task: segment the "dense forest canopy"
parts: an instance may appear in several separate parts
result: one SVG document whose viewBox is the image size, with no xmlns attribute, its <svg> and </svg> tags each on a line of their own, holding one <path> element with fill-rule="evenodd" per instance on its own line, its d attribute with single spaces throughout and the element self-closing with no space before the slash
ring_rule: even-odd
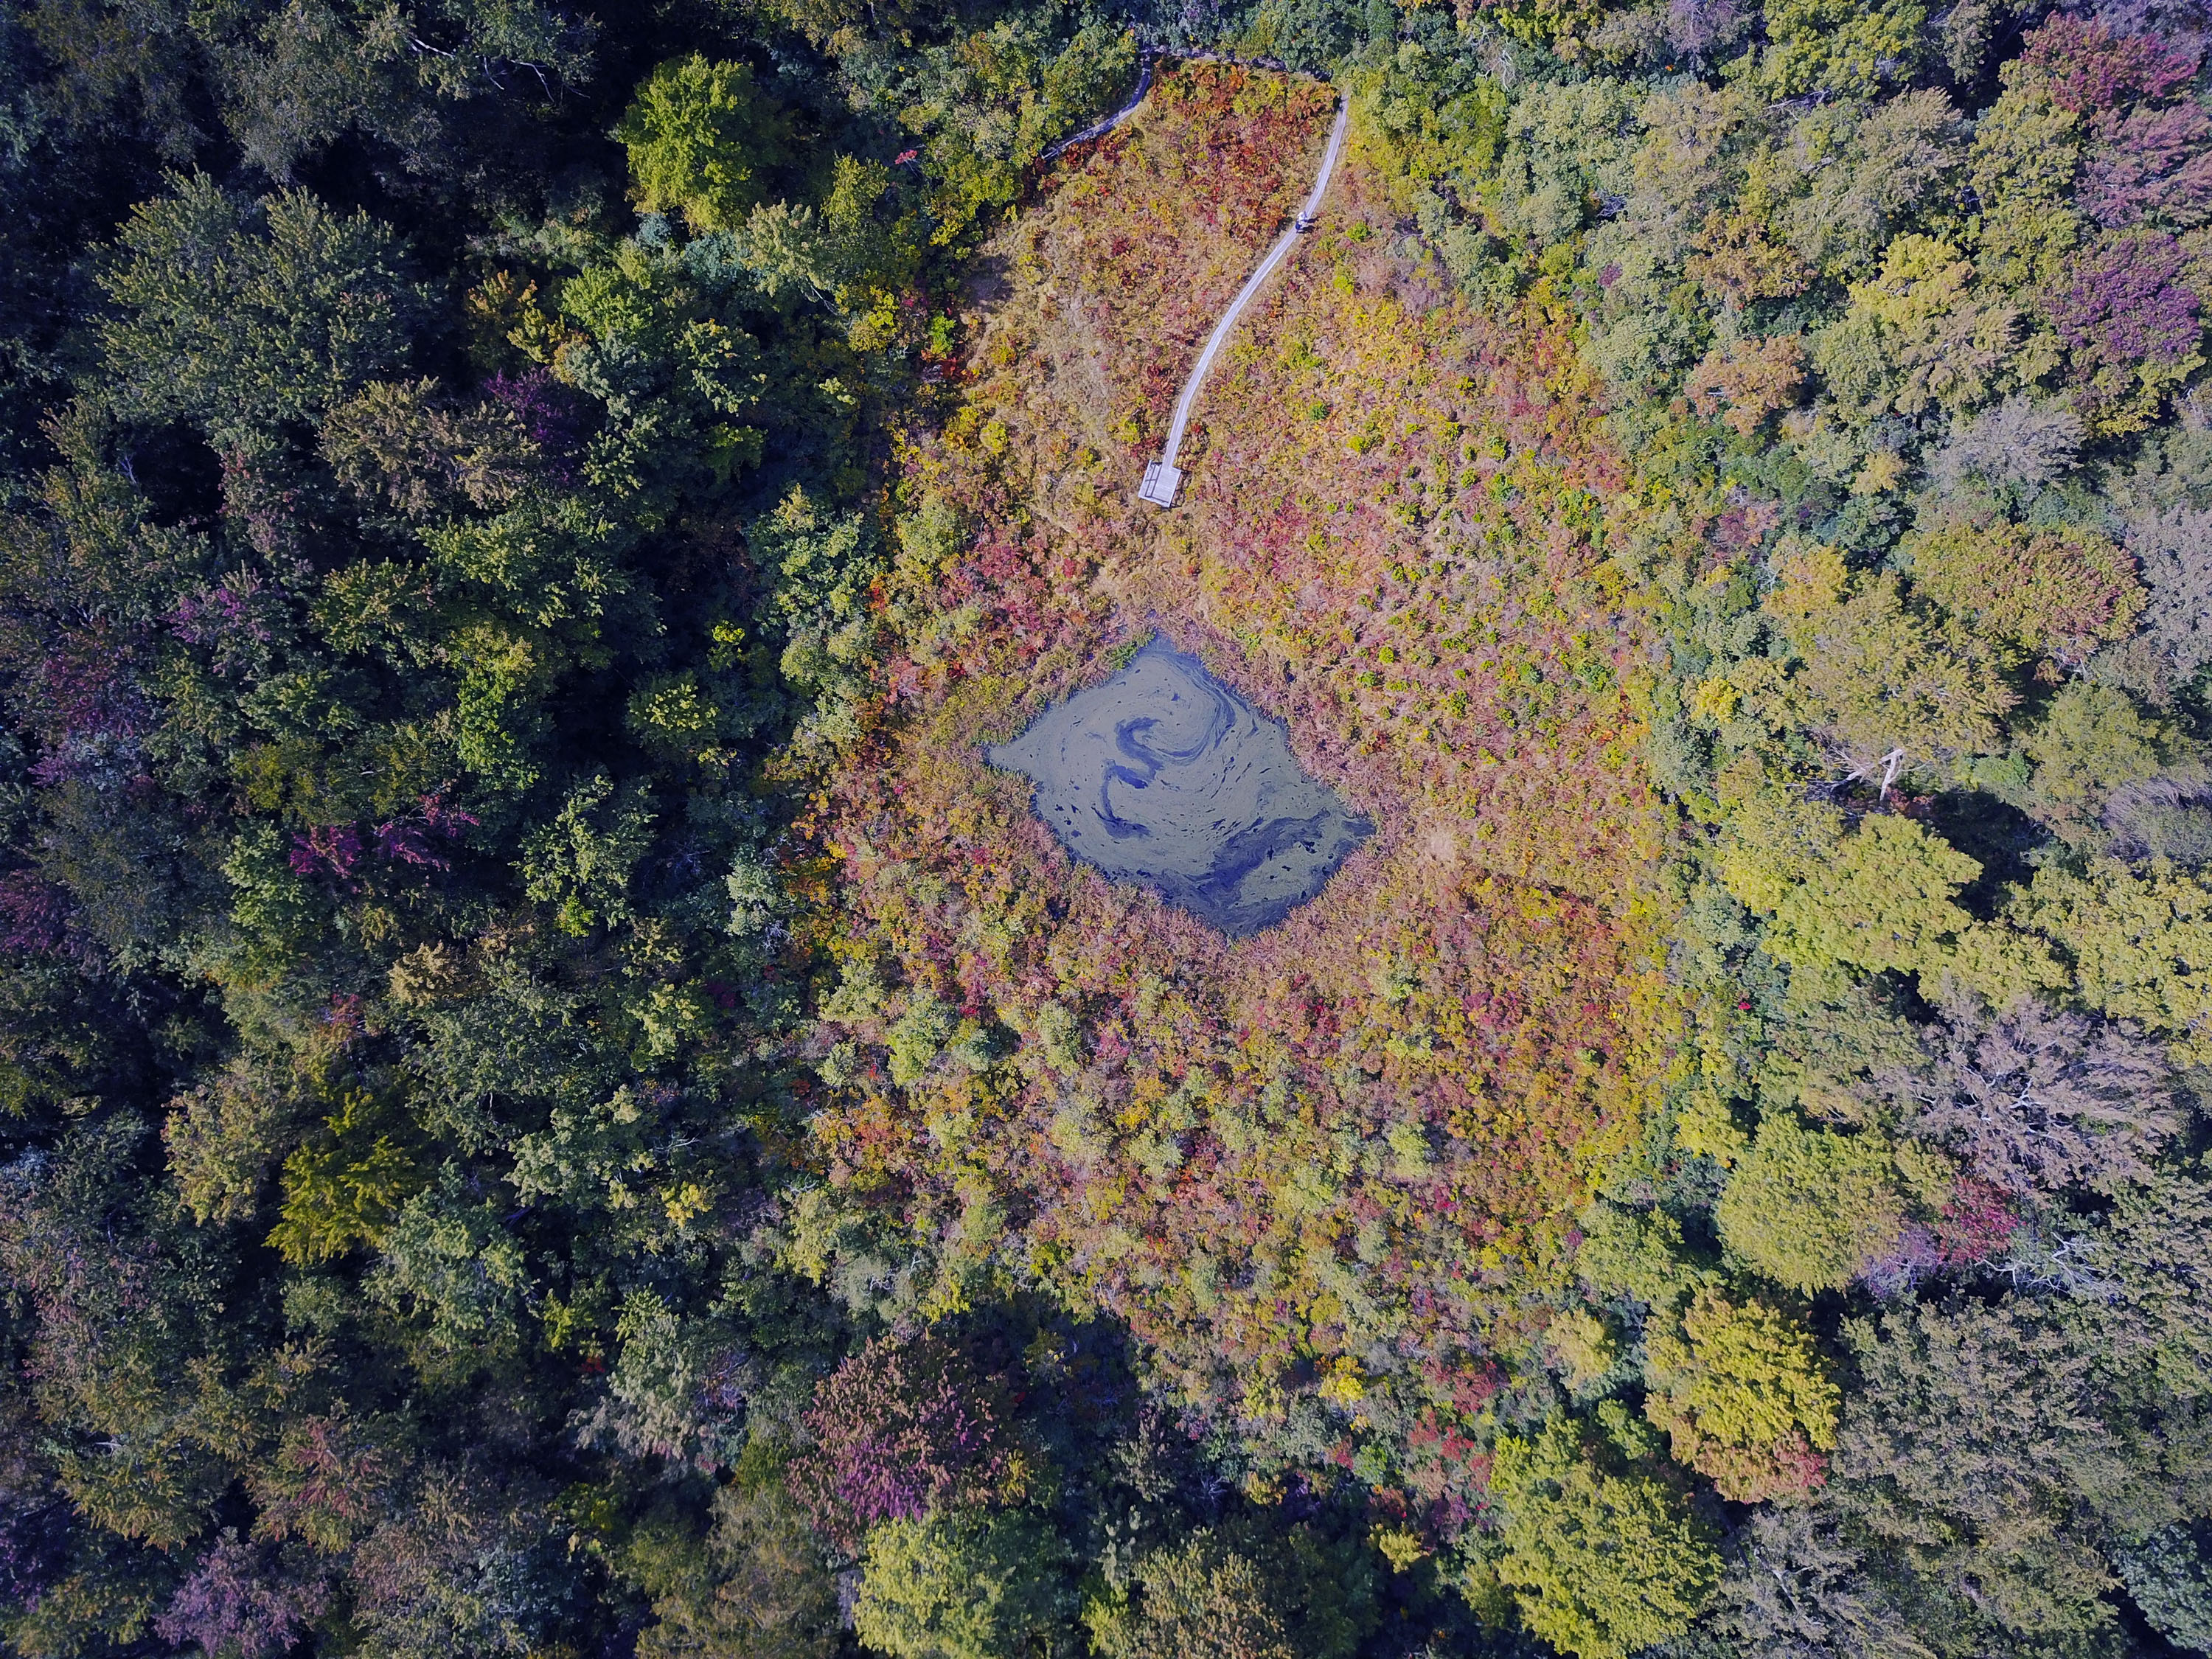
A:
<svg viewBox="0 0 2212 1659">
<path fill-rule="evenodd" d="M 665 0 L 605 15 L 549 0 L 21 0 L 0 12 L 0 1639 L 9 1655 L 720 1659 L 1978 1658 L 2212 1653 L 2212 30 L 2204 0 Z M 1204 661 L 1371 830 L 1316 899 L 1246 939 L 1070 860 L 985 751 L 1158 638 Z M 1171 513 L 1133 500 L 1198 343 L 1305 194 L 1340 96 L 1352 138 L 1318 223 L 1242 324 L 1200 404 Z"/>
</svg>

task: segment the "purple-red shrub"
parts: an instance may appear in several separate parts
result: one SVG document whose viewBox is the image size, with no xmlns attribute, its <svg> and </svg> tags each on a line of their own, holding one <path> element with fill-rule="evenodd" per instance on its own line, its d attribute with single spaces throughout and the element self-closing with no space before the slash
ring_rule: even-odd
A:
<svg viewBox="0 0 2212 1659">
<path fill-rule="evenodd" d="M 2195 76 L 2199 59 L 2194 50 L 2171 46 L 2150 35 L 2117 33 L 2104 22 L 2058 12 L 2030 35 L 2019 61 L 2045 83 L 2054 103 L 2075 113 L 2093 115 L 2137 100 L 2158 101 L 2185 90 Z"/>
<path fill-rule="evenodd" d="M 511 411 L 520 422 L 526 434 L 546 457 L 547 471 L 556 481 L 565 483 L 574 481 L 573 460 L 582 441 L 580 414 L 574 397 L 543 368 L 534 368 L 516 376 L 495 373 L 484 387 L 493 399 Z"/>
<path fill-rule="evenodd" d="M 289 865 L 295 874 L 308 876 L 326 872 L 343 883 L 349 878 L 362 851 L 360 833 L 350 824 L 312 825 L 305 833 L 295 832 Z"/>
<path fill-rule="evenodd" d="M 64 943 L 70 908 L 67 894 L 34 871 L 25 868 L 0 875 L 0 951 L 13 954 L 33 954 L 56 951 Z"/>
<path fill-rule="evenodd" d="M 2187 252 L 2173 237 L 2158 232 L 2136 232 L 2106 235 L 2075 256 L 2061 286 L 2048 297 L 2046 308 L 2063 343 L 2078 352 L 2087 350 L 2104 362 L 2173 363 L 2186 355 L 2197 340 L 2200 328 L 2198 296 L 2179 279 L 2187 264 Z"/>
<path fill-rule="evenodd" d="M 136 640 L 98 623 L 88 628 L 56 632 L 31 667 L 31 711 L 46 750 L 29 769 L 34 782 L 50 787 L 110 766 L 116 758 L 135 757 L 139 742 L 155 726 L 154 713 L 132 674 Z"/>
<path fill-rule="evenodd" d="M 471 814 L 446 803 L 441 793 L 418 797 L 418 810 L 374 825 L 370 832 L 375 854 L 383 862 L 440 870 L 450 868 L 448 861 L 432 849 L 430 836 L 450 842 L 479 821 Z M 343 884 L 350 883 L 365 848 L 362 834 L 351 823 L 313 825 L 306 832 L 295 832 L 289 861 L 293 872 L 303 876 L 326 874 Z"/>
<path fill-rule="evenodd" d="M 1745 27 L 1745 8 L 1735 0 L 1670 0 L 1665 20 L 1666 38 L 1677 52 L 1697 58 L 1741 36 Z"/>
<path fill-rule="evenodd" d="M 2137 110 L 2124 117 L 2102 117 L 2098 125 L 2099 142 L 2087 157 L 2078 203 L 2091 217 L 2107 228 L 2121 228 L 2154 216 L 2186 226 L 2201 222 L 2212 205 L 2212 154 L 2204 149 L 2205 140 L 2212 132 L 2212 118 L 2199 104 L 2191 101 L 2164 110 Z"/>
<path fill-rule="evenodd" d="M 198 1645 L 210 1659 L 263 1659 L 291 1648 L 308 1623 L 324 1611 L 330 1599 L 325 1585 L 293 1580 L 280 1571 L 272 1547 L 242 1541 L 228 1528 L 173 1595 L 167 1609 L 155 1620 L 155 1628 L 166 1643 Z"/>
<path fill-rule="evenodd" d="M 420 796 L 418 813 L 404 815 L 376 825 L 374 831 L 377 854 L 387 861 L 442 870 L 449 867 L 447 860 L 431 851 L 427 837 L 434 836 L 449 842 L 458 839 L 463 830 L 479 823 L 473 815 L 447 804 L 440 793 Z"/>
<path fill-rule="evenodd" d="M 70 1510 L 65 1499 L 50 1498 L 40 1502 L 24 1492 L 9 1492 L 0 1500 L 0 1602 L 35 1607 L 40 1591 L 60 1572 L 68 1557 Z"/>
<path fill-rule="evenodd" d="M 2098 224 L 2114 230 L 2156 218 L 2183 228 L 2201 222 L 2212 208 L 2212 156 L 2204 153 L 2212 117 L 2186 95 L 2199 65 L 2199 52 L 2148 35 L 2116 33 L 2107 23 L 2059 15 L 2036 30 L 2008 78 L 2041 89 L 2057 106 L 2078 116 L 2087 144 L 2077 203 Z"/>
<path fill-rule="evenodd" d="M 2199 295 L 2182 280 L 2189 256 L 2175 238 L 2160 231 L 2140 228 L 2107 233 L 2072 257 L 2062 277 L 2045 296 L 2044 309 L 2070 352 L 2082 413 L 2110 431 L 2137 430 L 2154 411 L 2162 392 L 2195 365 L 2202 327 Z"/>
<path fill-rule="evenodd" d="M 817 1444 L 792 1463 L 787 1481 L 818 1531 L 843 1547 L 854 1547 L 865 1528 L 890 1519 L 915 1519 L 941 1507 L 978 1503 L 1010 1494 L 1019 1468 L 1000 1392 L 961 1348 L 940 1337 L 927 1335 L 907 1343 L 878 1338 L 819 1384 L 805 1420 Z"/>
<path fill-rule="evenodd" d="M 252 678 L 268 672 L 272 643 L 289 630 L 290 598 L 283 587 L 264 580 L 251 568 L 228 574 L 218 583 L 204 583 L 179 595 L 167 617 L 174 638 L 210 653 L 209 665 L 218 676 Z"/>
<path fill-rule="evenodd" d="M 1947 1266 L 1965 1266 L 1985 1261 L 2001 1252 L 2009 1243 L 2021 1220 L 2013 1195 L 1992 1182 L 1970 1176 L 1960 1178 L 1934 1229 L 1942 1261 Z"/>
<path fill-rule="evenodd" d="M 1886 1299 L 1905 1295 L 1926 1277 L 1940 1270 L 1946 1263 L 1942 1247 L 1934 1233 L 1918 1222 L 1907 1222 L 1891 1249 L 1861 1270 L 1857 1282 L 1875 1295 Z"/>
<path fill-rule="evenodd" d="M 280 1543 L 296 1539 L 325 1555 L 345 1548 L 368 1529 L 386 1509 L 396 1459 L 343 1408 L 333 1413 L 303 1416 L 286 1425 L 274 1455 L 261 1461 L 248 1479 L 249 1492 L 259 1511 L 255 1529 L 258 1535 Z"/>
<path fill-rule="evenodd" d="M 180 598 L 170 613 L 170 621 L 179 637 L 189 643 L 208 644 L 234 629 L 245 627 L 258 639 L 266 640 L 268 635 L 251 622 L 243 595 L 226 587 L 208 589 L 201 594 L 187 593 Z"/>
</svg>

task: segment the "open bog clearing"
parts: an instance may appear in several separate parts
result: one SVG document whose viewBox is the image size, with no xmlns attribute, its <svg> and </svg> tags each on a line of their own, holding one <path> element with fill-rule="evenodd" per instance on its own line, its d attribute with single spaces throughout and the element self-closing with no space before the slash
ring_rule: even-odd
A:
<svg viewBox="0 0 2212 1659">
<path fill-rule="evenodd" d="M 1219 350 L 1178 455 L 1183 489 L 1171 513 L 1134 499 L 1206 336 L 1312 190 L 1337 101 L 1324 84 L 1218 64 L 1167 67 L 1136 115 L 1060 161 L 1039 198 L 992 248 L 958 399 L 907 439 L 908 495 L 939 549 L 890 602 L 908 620 L 879 739 L 839 773 L 817 819 L 844 921 L 833 1032 L 895 1067 L 853 1078 L 813 1121 L 834 1180 L 906 1194 L 917 1225 L 953 1239 L 988 1207 L 994 1244 L 1126 1316 L 1169 1364 L 1234 1394 L 1289 1354 L 1364 1355 L 1386 1331 L 1441 1353 L 1480 1352 L 1509 1312 L 1516 1267 L 1557 1250 L 1602 1162 L 1641 1130 L 1664 1015 L 1651 923 L 1638 908 L 1658 841 L 1623 675 L 1633 647 L 1592 544 L 1596 488 L 1618 475 L 1563 331 L 1510 331 L 1447 296 L 1439 276 L 1393 251 L 1354 131 L 1322 209 Z M 1372 1387 L 1405 1390 L 1408 1411 L 1441 1382 L 1411 1371 Z M 1374 1264 L 1354 1282 L 1335 1263 L 1354 1231 Z M 1442 1279 L 1417 1264 L 1475 1258 L 1495 1268 Z M 991 1055 L 1051 1054 L 1016 1073 Z"/>
</svg>

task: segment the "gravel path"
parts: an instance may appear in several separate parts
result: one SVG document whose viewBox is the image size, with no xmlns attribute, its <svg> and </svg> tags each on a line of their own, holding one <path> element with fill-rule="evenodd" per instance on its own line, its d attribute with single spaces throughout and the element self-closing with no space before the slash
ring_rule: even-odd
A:
<svg viewBox="0 0 2212 1659">
<path fill-rule="evenodd" d="M 1049 147 L 1039 157 L 1040 163 L 1048 162 L 1074 146 L 1101 137 L 1110 131 L 1135 112 L 1145 98 L 1152 83 L 1153 70 L 1153 54 L 1148 47 L 1142 51 L 1139 79 L 1132 94 L 1123 106 L 1099 122 Z"/>
<path fill-rule="evenodd" d="M 1315 186 L 1303 210 L 1271 249 L 1215 325 L 1175 405 L 1170 433 L 1160 460 L 1148 466 L 1139 498 L 1165 508 L 1173 505 L 1182 477 L 1175 463 L 1197 397 L 1217 356 L 1245 309 L 1300 237 L 1314 225 L 1348 129 L 1349 100 L 1340 94 L 1338 109 Z"/>
</svg>

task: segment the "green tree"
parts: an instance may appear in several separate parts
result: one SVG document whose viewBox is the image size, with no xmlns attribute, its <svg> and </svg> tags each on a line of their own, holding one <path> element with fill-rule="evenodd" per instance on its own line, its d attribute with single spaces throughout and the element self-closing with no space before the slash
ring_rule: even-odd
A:
<svg viewBox="0 0 2212 1659">
<path fill-rule="evenodd" d="M 749 64 L 713 62 L 696 54 L 660 65 L 642 82 L 613 134 L 627 149 L 635 197 L 645 211 L 680 213 L 696 234 L 734 228 L 765 195 L 763 174 L 773 170 L 783 158 L 787 123 L 757 83 Z"/>
<path fill-rule="evenodd" d="M 1770 1304 L 1753 1297 L 1734 1301 L 1715 1291 L 1701 1288 L 1680 1313 L 1648 1325 L 1644 1346 L 1653 1387 L 1645 1401 L 1646 1416 L 1671 1437 L 1674 1457 L 1711 1478 L 1723 1497 L 1752 1504 L 1818 1484 L 1827 1450 L 1834 1446 L 1839 1396 L 1809 1333 Z"/>
<path fill-rule="evenodd" d="M 1732 1541 L 1716 1625 L 1738 1644 L 1738 1650 L 1769 1659 L 1934 1659 L 1945 1633 L 1925 1628 L 1928 1608 L 1902 1601 L 1895 1584 L 1843 1522 L 1832 1504 L 1765 1504 L 1753 1512 Z"/>
<path fill-rule="evenodd" d="M 2131 560 L 2106 537 L 2094 532 L 2031 532 L 2002 520 L 1988 526 L 1958 523 L 1908 538 L 1899 550 L 1911 558 L 1915 587 L 1956 615 L 1970 618 L 1982 633 L 2077 668 L 2100 645 L 2124 640 L 2132 633 L 2146 602 Z"/>
<path fill-rule="evenodd" d="M 1107 1659 L 1347 1659 L 1377 1620 L 1372 1564 L 1356 1545 L 1324 1541 L 1303 1524 L 1278 1533 L 1256 1526 L 1199 1529 L 1180 1543 L 1152 1550 L 1138 1559 L 1127 1589 L 1087 1599 L 1081 1613 L 1095 1652 Z"/>
<path fill-rule="evenodd" d="M 862 708 L 870 693 L 864 671 L 876 644 L 879 625 L 872 604 L 875 586 L 885 571 L 877 538 L 859 514 L 831 518 L 796 487 L 751 530 L 754 544 L 777 576 L 773 607 L 786 639 L 781 665 L 787 681 L 810 696 L 814 708 L 793 742 L 804 752 L 823 754 L 855 744 L 863 733 Z"/>
<path fill-rule="evenodd" d="M 1555 1418 L 1533 1441 L 1509 1434 L 1499 1437 L 1491 1487 L 1504 1511 L 1499 1576 L 1510 1586 L 1530 1629 L 1541 1638 L 1583 1659 L 1618 1659 L 1686 1632 L 1719 1578 L 1720 1561 L 1708 1531 L 1665 1484 L 1647 1474 L 1608 1474 L 1592 1461 L 1572 1423 Z"/>
<path fill-rule="evenodd" d="M 284 1164 L 283 1216 L 269 1240 L 288 1261 L 301 1264 L 331 1261 L 359 1244 L 380 1240 L 405 1200 L 422 1184 L 423 1177 L 391 1100 L 359 1089 L 347 1092 L 336 1113 L 325 1119 L 324 1137 L 294 1152 Z"/>
<path fill-rule="evenodd" d="M 2069 201 L 2081 159 L 2081 112 L 2055 103 L 2047 78 L 2015 58 L 2000 69 L 2002 94 L 1976 125 L 1967 175 L 1981 210 L 1974 220 L 1978 266 L 2004 287 L 2015 293 L 2038 289 L 2057 279 L 2066 257 L 2080 239 L 2083 220 Z"/>
<path fill-rule="evenodd" d="M 501 1224 L 501 1206 L 494 1200 L 470 1202 L 461 1190 L 459 1172 L 449 1167 L 440 1182 L 402 1205 L 378 1243 L 381 1257 L 363 1286 L 369 1301 L 398 1315 L 413 1328 L 409 1346 L 416 1368 L 431 1384 L 451 1386 L 480 1365 L 502 1364 L 520 1349 L 519 1303 L 532 1284 L 522 1246 Z"/>
<path fill-rule="evenodd" d="M 1758 63 L 1759 80 L 1771 96 L 1786 97 L 1816 92 L 1840 97 L 1863 97 L 1909 76 L 1927 12 L 1916 0 L 1893 0 L 1877 6 L 1855 6 L 1835 0 L 1775 0 L 1765 8 L 1765 27 L 1769 41 Z"/>
<path fill-rule="evenodd" d="M 2113 1581 L 2083 1510 L 2128 1512 L 2130 1484 L 2123 1443 L 2098 1415 L 2093 1360 L 2032 1304 L 1966 1303 L 1954 1307 L 1917 1306 L 1848 1327 L 1857 1374 L 1834 1462 L 1841 1498 L 1860 1525 L 1899 1549 L 1929 1579 L 1973 1607 L 1985 1623 L 2011 1638 L 2046 1639 L 2099 1632 L 2113 1616 L 2100 1595 Z"/>
<path fill-rule="evenodd" d="M 1607 78 L 1532 89 L 1515 102 L 1505 119 L 1505 146 L 1482 198 L 1498 234 L 1527 240 L 1538 249 L 1564 240 L 1591 222 L 1600 199 L 1620 194 L 1630 177 L 1632 107 L 1626 89 Z"/>
<path fill-rule="evenodd" d="M 1985 641 L 1910 596 L 1893 573 L 1862 578 L 1849 574 L 1837 550 L 1818 546 L 1795 550 L 1784 566 L 1785 580 L 1766 605 L 1802 665 L 1781 679 L 1778 665 L 1753 661 L 1731 671 L 1746 696 L 1768 702 L 1772 720 L 1818 732 L 1857 769 L 1868 768 L 1894 754 L 1938 758 L 1989 752 L 1999 745 L 1998 720 L 2017 702 Z"/>
<path fill-rule="evenodd" d="M 1087 22 L 1070 34 L 1046 14 L 1012 12 L 969 33 L 921 53 L 899 106 L 899 118 L 921 143 L 932 181 L 928 207 L 937 223 L 932 239 L 941 246 L 957 246 L 1018 199 L 1023 173 L 1054 143 L 1111 108 L 1130 83 L 1136 65 L 1136 41 L 1128 29 L 1104 21 Z"/>
<path fill-rule="evenodd" d="M 2130 1598 L 2152 1627 L 2179 1648 L 2201 1653 L 2212 1650 L 2212 1527 L 2200 1523 L 2169 1527 L 2134 1545 L 2114 1549 L 2112 1557 Z"/>
<path fill-rule="evenodd" d="M 863 1576 L 852 1616 L 860 1641 L 894 1659 L 1019 1659 L 1044 1644 L 1074 1613 L 1074 1600 L 1063 1572 L 1066 1547 L 1048 1523 L 1022 1510 L 962 1511 L 926 1519 L 894 1519 L 872 1530 L 867 1541 Z"/>
<path fill-rule="evenodd" d="M 1875 1135 L 1841 1135 L 1826 1128 L 1806 1128 L 1790 1114 L 1776 1110 L 1763 1117 L 1750 1152 L 1735 1165 L 1714 1214 L 1728 1249 L 1764 1276 L 1803 1293 L 1840 1288 L 1897 1244 L 1905 1219 L 1888 1147 Z"/>
<path fill-rule="evenodd" d="M 1920 221 L 1927 201 L 1942 191 L 1960 165 L 1960 115 L 1941 92 L 1924 88 L 1875 101 L 1832 100 L 1801 112 L 1774 130 L 1749 162 L 1744 195 L 1747 203 L 1770 203 L 1777 236 L 1797 258 L 1834 281 L 1848 283 L 1872 273 L 1894 234 Z"/>
<path fill-rule="evenodd" d="M 2212 1018 L 2212 887 L 2202 873 L 2177 871 L 2160 860 L 2139 872 L 2114 858 L 2099 856 L 2077 871 L 2053 864 L 2039 870 L 2026 890 L 2014 896 L 2005 913 L 2013 925 L 2049 939 L 2068 963 L 2074 975 L 2074 994 L 2081 1002 L 2115 1018 L 2128 1020 L 2175 1039 L 2175 1053 L 2197 1064 L 2212 1053 L 2204 1032 Z"/>
<path fill-rule="evenodd" d="M 1919 974 L 1932 987 L 1944 971 L 1954 971 L 1994 999 L 2007 1000 L 2022 990 L 2054 982 L 2057 974 L 2037 943 L 2002 927 L 1978 921 L 1955 897 L 1981 871 L 1978 862 L 1951 847 L 1915 819 L 1869 814 L 1849 834 L 1839 834 L 1843 816 L 1835 810 L 1791 799 L 1770 787 L 1741 805 L 1729 821 L 1719 862 L 1722 882 L 1746 906 L 1772 918 L 1762 941 L 1767 951 L 1796 969 L 1808 990 L 1837 990 L 1836 965 Z"/>
<path fill-rule="evenodd" d="M 622 1569 L 652 1596 L 654 1620 L 636 1638 L 642 1659 L 827 1659 L 837 1650 L 839 1614 L 836 1585 L 796 1504 L 784 1491 L 772 1462 L 753 1456 L 750 1447 L 733 1481 L 715 1493 L 708 1530 L 702 1539 L 675 1516 L 640 1528 L 621 1556 Z"/>
<path fill-rule="evenodd" d="M 2086 850 L 2104 848 L 2112 838 L 2106 823 L 2112 798 L 2158 777 L 2172 737 L 2170 728 L 2147 716 L 2126 694 L 2112 687 L 2075 679 L 2061 688 L 2037 720 L 2018 733 L 2011 756 L 1976 763 L 1976 781 L 2048 826 L 2071 846 Z"/>
<path fill-rule="evenodd" d="M 1949 244 L 1910 234 L 1891 242 L 1876 277 L 1850 285 L 1849 310 L 1815 337 L 1814 362 L 1841 407 L 1856 420 L 1873 420 L 1892 412 L 1915 416 L 1935 404 L 1956 414 L 1986 399 L 2008 356 L 2017 313 L 2012 305 L 1975 291 L 1972 265 Z"/>
<path fill-rule="evenodd" d="M 246 203 L 231 197 L 205 173 L 179 179 L 173 192 L 137 208 L 122 232 L 102 285 L 122 313 L 102 330 L 106 395 L 124 414 L 151 421 L 182 419 L 200 426 L 221 449 L 265 449 L 281 422 L 312 422 L 368 382 L 402 368 L 426 312 L 428 295 L 406 272 L 399 237 L 362 212 L 342 216 L 302 191 Z"/>
</svg>

